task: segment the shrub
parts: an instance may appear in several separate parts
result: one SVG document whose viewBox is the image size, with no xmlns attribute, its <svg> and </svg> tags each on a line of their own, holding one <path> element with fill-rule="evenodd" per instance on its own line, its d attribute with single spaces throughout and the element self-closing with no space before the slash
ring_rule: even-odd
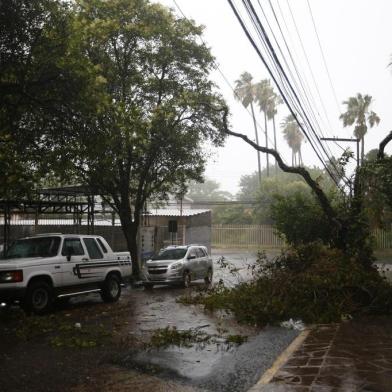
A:
<svg viewBox="0 0 392 392">
<path fill-rule="evenodd" d="M 312 243 L 287 250 L 273 261 L 269 261 L 261 254 L 254 270 L 254 280 L 241 284 L 231 289 L 220 286 L 214 291 L 203 297 L 199 296 L 197 301 L 202 303 L 210 310 L 220 308 L 232 311 L 239 322 L 261 325 L 278 322 L 292 318 L 301 319 L 307 323 L 321 323 L 336 322 L 349 315 L 354 315 L 358 313 L 391 313 L 392 307 L 392 287 L 379 274 L 375 268 L 366 268 L 361 265 L 356 258 L 348 256 L 338 249 L 332 249 L 320 243 Z"/>
<path fill-rule="evenodd" d="M 312 194 L 301 192 L 297 192 L 290 195 L 284 196 L 275 196 L 274 200 L 271 206 L 271 215 L 275 223 L 275 226 L 279 234 L 283 235 L 288 243 L 295 246 L 316 241 L 321 241 L 328 244 L 333 236 L 332 232 L 336 229 L 328 225 L 328 221 L 320 206 Z"/>
</svg>

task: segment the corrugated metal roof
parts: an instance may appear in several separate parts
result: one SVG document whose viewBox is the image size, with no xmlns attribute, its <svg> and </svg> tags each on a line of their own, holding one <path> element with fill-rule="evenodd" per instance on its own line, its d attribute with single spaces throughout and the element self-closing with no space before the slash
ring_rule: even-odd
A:
<svg viewBox="0 0 392 392">
<path fill-rule="evenodd" d="M 204 213 L 212 211 L 208 209 L 182 209 L 182 212 L 179 208 L 175 208 L 173 209 L 150 209 L 148 215 L 151 216 L 177 216 L 175 217 L 184 216 L 186 217 L 191 216 L 198 215 Z"/>
</svg>

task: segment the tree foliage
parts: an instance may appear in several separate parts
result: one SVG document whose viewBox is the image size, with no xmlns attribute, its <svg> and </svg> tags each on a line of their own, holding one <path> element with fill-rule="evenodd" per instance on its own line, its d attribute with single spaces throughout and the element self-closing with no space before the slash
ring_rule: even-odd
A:
<svg viewBox="0 0 392 392">
<path fill-rule="evenodd" d="M 299 165 L 303 165 L 302 159 L 301 148 L 304 137 L 293 115 L 289 114 L 291 115 L 286 116 L 282 122 L 281 125 L 284 137 L 292 151 L 292 166 Z"/>
<path fill-rule="evenodd" d="M 301 320 L 307 323 L 321 323 L 340 322 L 348 317 L 352 317 L 361 314 L 392 314 L 392 287 L 379 273 L 376 268 L 364 269 L 360 262 L 354 257 L 349 256 L 341 250 L 329 247 L 316 242 L 287 249 L 279 256 L 269 261 L 264 254 L 260 254 L 257 263 L 252 269 L 254 279 L 248 282 L 243 282 L 232 288 L 220 286 L 205 295 L 201 294 L 191 299 L 187 298 L 187 303 L 200 303 L 210 310 L 221 309 L 230 310 L 239 322 L 262 326 L 283 321 L 290 319 Z"/>
<path fill-rule="evenodd" d="M 195 182 L 191 182 L 188 187 L 188 191 L 187 195 L 195 202 L 208 201 L 208 202 L 213 201 L 227 201 L 232 200 L 233 197 L 230 192 L 224 191 L 220 189 L 220 184 L 216 181 L 207 178 L 202 183 Z"/>
<path fill-rule="evenodd" d="M 82 109 L 95 104 L 99 99 L 99 82 L 96 78 L 95 70 L 82 55 L 74 31 L 74 14 L 66 2 L 51 0 L 24 1 L 11 0 L 0 2 L 0 22 L 2 27 L 0 33 L 0 162 L 2 172 L 0 187 L 1 197 L 12 197 L 29 193 L 42 174 L 46 173 L 50 158 L 44 152 L 53 148 L 53 133 L 61 134 L 72 119 Z"/>
<path fill-rule="evenodd" d="M 374 153 L 367 154 L 367 158 L 361 168 L 361 179 L 363 190 L 365 196 L 364 203 L 364 207 L 373 227 L 388 227 L 392 220 L 392 157 L 385 156 L 381 159 L 376 158 Z"/>
<path fill-rule="evenodd" d="M 252 117 L 255 135 L 255 140 L 257 145 L 259 145 L 259 139 L 255 116 L 253 103 L 256 99 L 257 95 L 257 84 L 253 83 L 253 76 L 248 72 L 243 72 L 238 80 L 235 81 L 235 85 L 234 94 L 236 99 L 240 100 L 244 107 L 246 108 L 250 106 Z M 258 171 L 259 181 L 261 181 L 261 167 L 260 154 L 261 153 L 257 152 L 258 167 Z"/>
<path fill-rule="evenodd" d="M 364 149 L 364 138 L 367 132 L 368 127 L 372 128 L 380 123 L 380 118 L 375 112 L 370 110 L 370 107 L 372 103 L 372 97 L 369 95 L 363 95 L 359 93 L 354 97 L 351 97 L 342 103 L 346 106 L 346 112 L 339 115 L 344 127 L 355 125 L 353 132 L 355 137 L 361 141 L 361 161 L 363 161 L 365 156 Z"/>
<path fill-rule="evenodd" d="M 39 0 L 34 2 L 13 0 L 1 3 L 0 13 L 2 21 L 0 83 L 1 88 L 0 139 L 8 143 L 0 143 L 0 166 L 4 171 L 6 180 L 3 189 L 16 189 L 15 184 L 37 173 L 34 183 L 51 172 L 59 182 L 84 183 L 103 196 L 119 214 L 133 260 L 137 261 L 137 233 L 141 212 L 148 199 L 163 200 L 170 193 L 183 192 L 191 179 L 200 182 L 207 156 L 202 147 L 206 141 L 218 146 L 223 144 L 222 119 L 213 107 L 225 105 L 209 78 L 209 73 L 213 67 L 213 58 L 207 46 L 199 43 L 202 28 L 183 18 L 177 18 L 169 9 L 145 0 L 114 0 L 109 2 L 96 0 L 82 0 L 74 2 Z"/>
<path fill-rule="evenodd" d="M 118 213 L 134 262 L 137 260 L 137 233 L 141 212 L 148 199 L 163 200 L 170 193 L 182 192 L 190 180 L 200 181 L 206 160 L 202 145 L 207 140 L 216 145 L 223 144 L 222 121 L 219 115 L 209 107 L 224 104 L 207 75 L 213 66 L 213 58 L 205 45 L 197 43 L 203 29 L 186 19 L 176 18 L 172 12 L 158 4 L 152 4 L 144 0 L 116 0 L 109 2 L 86 0 L 77 2 L 75 24 L 87 60 L 98 73 L 102 82 L 103 96 L 99 109 L 82 112 L 74 120 L 74 126 L 68 129 L 65 148 L 61 148 L 60 139 L 56 140 L 60 148 L 54 149 L 63 161 L 69 162 L 68 170 L 106 199 Z M 134 273 L 138 273 L 137 262 Z"/>
</svg>

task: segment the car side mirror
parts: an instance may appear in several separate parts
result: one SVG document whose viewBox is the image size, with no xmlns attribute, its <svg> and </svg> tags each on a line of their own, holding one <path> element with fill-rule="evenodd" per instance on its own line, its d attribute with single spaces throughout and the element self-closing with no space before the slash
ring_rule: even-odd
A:
<svg viewBox="0 0 392 392">
<path fill-rule="evenodd" d="M 71 260 L 71 256 L 74 254 L 73 249 L 72 247 L 67 247 L 66 250 L 66 257 L 67 261 L 70 261 Z"/>
<path fill-rule="evenodd" d="M 190 255 L 190 257 L 189 255 L 187 259 L 189 260 L 196 259 L 196 256 L 194 255 Z"/>
</svg>

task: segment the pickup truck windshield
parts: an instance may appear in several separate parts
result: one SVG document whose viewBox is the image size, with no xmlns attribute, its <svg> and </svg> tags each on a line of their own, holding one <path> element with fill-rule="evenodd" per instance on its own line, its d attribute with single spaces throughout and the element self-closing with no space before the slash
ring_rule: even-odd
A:
<svg viewBox="0 0 392 392">
<path fill-rule="evenodd" d="M 52 257 L 57 255 L 59 247 L 60 241 L 60 237 L 41 237 L 37 238 L 33 238 L 17 240 L 14 242 L 12 244 L 4 256 L 5 259 L 23 258 L 32 257 Z"/>
<path fill-rule="evenodd" d="M 167 249 L 160 252 L 152 257 L 152 260 L 175 260 L 182 259 L 185 255 L 187 251 L 187 249 Z"/>
</svg>

